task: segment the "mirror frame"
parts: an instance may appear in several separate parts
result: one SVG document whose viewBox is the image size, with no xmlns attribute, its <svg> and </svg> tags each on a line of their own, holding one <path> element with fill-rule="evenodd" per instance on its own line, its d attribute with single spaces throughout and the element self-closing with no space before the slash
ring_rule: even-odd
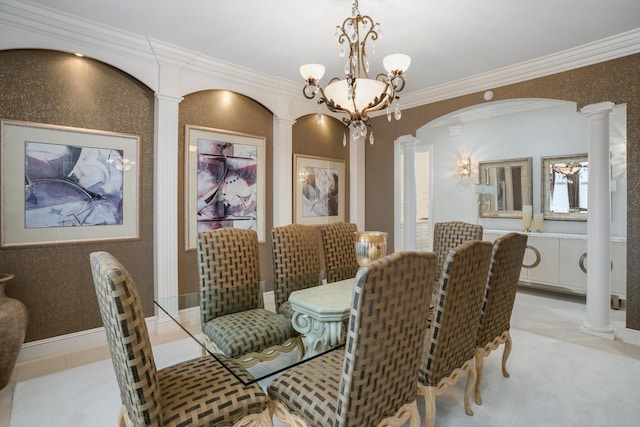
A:
<svg viewBox="0 0 640 427">
<path fill-rule="evenodd" d="M 480 184 L 487 184 L 486 179 L 486 169 L 493 167 L 521 167 L 521 190 L 523 205 L 532 205 L 532 156 L 526 158 L 522 158 L 479 162 L 478 167 Z M 500 211 L 486 209 L 486 199 L 488 196 L 484 194 L 479 194 L 479 216 L 482 218 L 522 218 L 522 210 Z"/>
<path fill-rule="evenodd" d="M 550 209 L 549 177 L 548 172 L 552 163 L 583 162 L 588 162 L 588 153 L 580 153 L 569 155 L 551 156 L 541 157 L 541 192 L 544 220 L 551 220 L 580 221 L 587 221 L 587 217 L 588 213 L 580 212 L 552 212 Z"/>
</svg>

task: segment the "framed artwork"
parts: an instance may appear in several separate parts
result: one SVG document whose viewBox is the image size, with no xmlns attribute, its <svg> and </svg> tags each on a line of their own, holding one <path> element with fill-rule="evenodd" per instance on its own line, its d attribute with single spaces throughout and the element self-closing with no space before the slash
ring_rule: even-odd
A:
<svg viewBox="0 0 640 427">
<path fill-rule="evenodd" d="M 296 223 L 315 225 L 344 221 L 345 215 L 345 162 L 342 160 L 294 154 L 294 217 Z"/>
<path fill-rule="evenodd" d="M 0 130 L 2 157 L 1 186 L 1 207 L 2 247 L 122 239 L 139 239 L 139 136 L 52 125 L 13 121 L 2 121 Z"/>
<path fill-rule="evenodd" d="M 232 227 L 256 230 L 260 242 L 265 241 L 265 138 L 256 136 L 213 129 L 186 125 L 185 162 L 185 193 L 186 203 L 185 210 L 186 250 L 195 249 L 197 244 L 197 234 L 202 231 L 226 227 Z"/>
</svg>

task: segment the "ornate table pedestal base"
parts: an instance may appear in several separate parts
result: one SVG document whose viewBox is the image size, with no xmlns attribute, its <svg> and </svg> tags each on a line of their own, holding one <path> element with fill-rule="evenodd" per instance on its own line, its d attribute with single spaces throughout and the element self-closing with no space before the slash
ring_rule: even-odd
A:
<svg viewBox="0 0 640 427">
<path fill-rule="evenodd" d="M 305 358 L 311 357 L 344 343 L 346 334 L 346 329 L 352 300 L 354 279 L 345 280 L 292 292 L 289 298 L 293 310 L 292 325 L 294 329 L 303 335 L 303 341 L 305 348 Z"/>
<path fill-rule="evenodd" d="M 295 330 L 302 334 L 302 340 L 305 347 L 305 358 L 314 356 L 344 343 L 346 324 L 341 318 L 336 321 L 323 321 L 312 318 L 310 315 L 295 312 L 292 318 L 292 325 Z"/>
</svg>

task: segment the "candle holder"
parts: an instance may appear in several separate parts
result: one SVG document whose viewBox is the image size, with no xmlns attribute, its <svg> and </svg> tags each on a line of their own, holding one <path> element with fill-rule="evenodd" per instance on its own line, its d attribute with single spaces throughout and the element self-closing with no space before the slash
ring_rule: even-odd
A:
<svg viewBox="0 0 640 427">
<path fill-rule="evenodd" d="M 542 231 L 543 227 L 543 222 L 544 218 L 542 213 L 535 213 L 534 215 L 533 213 L 533 218 L 532 225 L 533 229 L 536 233 L 540 233 Z"/>
<path fill-rule="evenodd" d="M 522 212 L 522 225 L 524 232 L 529 232 L 531 228 L 532 218 L 532 205 L 523 205 Z"/>
<path fill-rule="evenodd" d="M 387 239 L 388 233 L 375 231 L 354 232 L 357 263 L 361 266 L 366 266 L 377 259 L 385 256 L 387 251 Z"/>
</svg>

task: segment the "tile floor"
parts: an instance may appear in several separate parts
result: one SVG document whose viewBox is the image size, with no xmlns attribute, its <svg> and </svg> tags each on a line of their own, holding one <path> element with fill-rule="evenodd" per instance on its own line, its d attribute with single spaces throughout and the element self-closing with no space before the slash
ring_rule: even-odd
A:
<svg viewBox="0 0 640 427">
<path fill-rule="evenodd" d="M 585 316 L 585 297 L 559 294 L 551 292 L 522 288 L 518 293 L 512 317 L 512 327 L 520 330 L 561 340 L 603 351 L 635 359 L 640 360 L 640 347 L 623 342 L 619 339 L 608 340 L 580 333 L 579 328 Z M 80 351 L 72 352 L 20 364 L 16 367 L 10 383 L 5 389 L 0 391 L 0 427 L 8 427 L 11 408 L 13 387 L 16 383 L 109 358 L 109 353 L 106 344 Z M 183 331 L 160 336 L 152 335 L 152 344 L 156 345 L 184 338 Z M 617 330 L 625 327 L 624 304 L 621 310 L 611 310 L 611 323 Z"/>
</svg>

